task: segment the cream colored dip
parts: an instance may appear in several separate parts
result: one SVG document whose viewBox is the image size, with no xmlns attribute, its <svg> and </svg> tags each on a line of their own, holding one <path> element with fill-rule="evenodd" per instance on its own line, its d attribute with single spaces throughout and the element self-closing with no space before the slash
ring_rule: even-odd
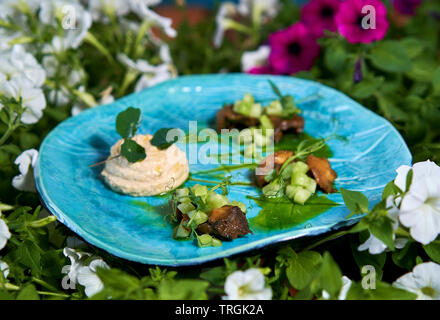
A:
<svg viewBox="0 0 440 320">
<path fill-rule="evenodd" d="M 132 138 L 134 140 L 145 149 L 147 156 L 144 160 L 133 163 L 130 163 L 125 157 L 121 156 L 106 162 L 102 175 L 109 186 L 115 191 L 134 196 L 150 196 L 160 194 L 169 191 L 178 187 L 187 179 L 189 172 L 189 167 L 186 153 L 182 151 L 174 144 L 165 150 L 161 150 L 150 144 L 153 135 L 137 135 Z M 121 138 L 111 149 L 110 158 L 120 154 L 120 149 L 123 142 Z"/>
</svg>

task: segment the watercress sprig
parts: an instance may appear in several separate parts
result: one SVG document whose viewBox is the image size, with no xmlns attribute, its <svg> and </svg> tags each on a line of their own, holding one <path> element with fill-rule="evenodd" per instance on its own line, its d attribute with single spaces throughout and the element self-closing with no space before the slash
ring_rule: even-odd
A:
<svg viewBox="0 0 440 320">
<path fill-rule="evenodd" d="M 144 148 L 135 141 L 131 139 L 136 133 L 139 126 L 141 117 L 141 112 L 139 108 L 130 107 L 125 110 L 121 112 L 117 115 L 116 122 L 116 130 L 120 136 L 124 139 L 124 141 L 121 147 L 121 155 L 125 157 L 128 161 L 133 163 L 146 158 L 146 153 Z"/>
<path fill-rule="evenodd" d="M 283 95 L 280 90 L 275 84 L 273 81 L 269 80 L 268 81 L 273 91 L 279 98 L 281 104 L 283 108 L 283 117 L 286 118 L 292 117 L 293 115 L 301 113 L 301 109 L 297 108 L 294 102 L 294 99 L 292 95 Z"/>
</svg>

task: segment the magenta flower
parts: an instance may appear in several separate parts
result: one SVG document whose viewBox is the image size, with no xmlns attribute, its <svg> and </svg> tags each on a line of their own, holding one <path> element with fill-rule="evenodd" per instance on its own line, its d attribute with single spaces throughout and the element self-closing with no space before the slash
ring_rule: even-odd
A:
<svg viewBox="0 0 440 320">
<path fill-rule="evenodd" d="M 388 21 L 386 17 L 387 11 L 385 5 L 379 0 L 347 0 L 342 3 L 335 18 L 339 32 L 351 43 L 370 43 L 374 41 L 381 40 L 385 35 L 388 29 L 389 25 Z M 369 10 L 370 6 L 374 7 L 374 11 Z M 370 19 L 365 18 L 369 15 Z"/>
<path fill-rule="evenodd" d="M 269 43 L 271 50 L 269 57 L 269 64 L 276 74 L 290 74 L 305 70 L 309 70 L 313 65 L 314 61 L 319 54 L 320 48 L 315 38 L 303 23 L 299 22 L 283 30 L 277 31 L 269 36 Z"/>
<path fill-rule="evenodd" d="M 247 73 L 252 74 L 277 74 L 273 69 L 272 67 L 268 66 L 259 66 L 255 67 L 252 67 L 249 71 L 248 69 Z"/>
<path fill-rule="evenodd" d="M 393 5 L 394 7 L 399 13 L 409 15 L 414 15 L 417 8 L 420 4 L 421 4 L 422 0 L 393 0 Z"/>
<path fill-rule="evenodd" d="M 338 11 L 340 4 L 340 0 L 312 0 L 304 6 L 301 11 L 301 20 L 303 21 L 316 37 L 320 37 L 324 34 L 324 30 L 335 31 L 337 30 L 337 26 L 335 20 L 335 16 Z"/>
</svg>

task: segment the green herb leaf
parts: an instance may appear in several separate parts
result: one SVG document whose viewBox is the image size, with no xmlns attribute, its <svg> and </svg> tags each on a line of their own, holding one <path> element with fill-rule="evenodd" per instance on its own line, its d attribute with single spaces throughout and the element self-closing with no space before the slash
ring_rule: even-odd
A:
<svg viewBox="0 0 440 320">
<path fill-rule="evenodd" d="M 283 96 L 281 92 L 278 87 L 277 87 L 273 81 L 269 80 L 268 81 L 274 93 L 281 99 Z"/>
<path fill-rule="evenodd" d="M 352 213 L 353 214 L 360 214 L 365 213 L 369 211 L 369 203 L 367 197 L 361 193 L 356 191 L 352 191 L 341 188 L 340 187 L 340 191 L 342 195 L 344 202 L 347 207 Z"/>
<path fill-rule="evenodd" d="M 318 252 L 312 251 L 304 251 L 297 254 L 292 250 L 293 254 L 290 255 L 290 259 L 287 260 L 288 266 L 286 269 L 286 274 L 289 281 L 292 286 L 296 289 L 301 290 L 305 288 L 311 281 L 315 277 L 319 270 L 322 262 L 322 257 Z"/>
<path fill-rule="evenodd" d="M 328 292 L 331 297 L 336 298 L 342 286 L 342 274 L 337 264 L 328 252 L 325 252 L 323 256 L 323 260 L 320 271 L 320 275 L 319 279 L 322 289 Z"/>
<path fill-rule="evenodd" d="M 383 41 L 377 43 L 375 47 L 373 47 L 368 57 L 370 58 L 374 66 L 381 70 L 391 72 L 403 72 L 411 70 L 412 67 L 410 58 L 407 55 L 403 46 L 397 41 Z"/>
<path fill-rule="evenodd" d="M 119 135 L 124 139 L 129 138 L 134 136 L 137 130 L 140 123 L 141 109 L 130 107 L 125 110 L 121 112 L 117 115 L 116 122 L 116 129 Z"/>
<path fill-rule="evenodd" d="M 440 263 L 440 244 L 432 242 L 427 245 L 424 245 L 423 247 L 425 251 L 432 260 L 438 263 Z"/>
<path fill-rule="evenodd" d="M 397 288 L 387 283 L 380 281 L 376 281 L 376 289 L 363 289 L 361 282 L 352 283 L 349 290 L 347 294 L 347 300 L 412 300 L 416 299 L 417 295 L 402 289 Z"/>
<path fill-rule="evenodd" d="M 392 220 L 388 217 L 384 215 L 375 215 L 373 219 L 367 219 L 369 226 L 369 230 L 374 236 L 380 240 L 392 250 L 394 250 L 394 234 L 392 226 Z"/>
<path fill-rule="evenodd" d="M 174 136 L 172 141 L 168 141 L 167 137 L 168 133 L 171 130 L 175 130 L 172 128 L 160 128 L 154 135 L 150 142 L 151 144 L 161 150 L 166 149 L 176 142 L 178 141 L 178 137 Z"/>
<path fill-rule="evenodd" d="M 144 148 L 135 141 L 134 140 L 126 139 L 122 145 L 121 148 L 121 155 L 125 157 L 128 161 L 133 163 L 146 158 L 146 153 Z"/>
</svg>

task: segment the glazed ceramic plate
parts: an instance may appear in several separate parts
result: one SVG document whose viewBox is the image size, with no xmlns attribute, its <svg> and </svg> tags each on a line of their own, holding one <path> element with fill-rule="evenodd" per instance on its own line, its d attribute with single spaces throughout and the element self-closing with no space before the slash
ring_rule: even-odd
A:
<svg viewBox="0 0 440 320">
<path fill-rule="evenodd" d="M 103 160 L 108 156 L 110 148 L 119 138 L 115 128 L 115 116 L 129 106 L 141 108 L 143 118 L 138 133 L 152 133 L 163 127 L 177 127 L 188 131 L 188 121 L 197 120 L 199 129 L 213 126 L 216 113 L 225 104 L 241 99 L 245 93 L 251 92 L 257 100 L 269 101 L 276 98 L 268 82 L 270 78 L 286 94 L 292 94 L 296 100 L 305 101 L 299 105 L 305 118 L 305 132 L 315 137 L 339 136 L 327 142 L 333 153 L 331 163 L 338 176 L 335 187 L 364 192 L 372 204 L 379 202 L 383 187 L 394 178 L 396 168 L 404 164 L 411 165 L 411 155 L 403 139 L 389 122 L 363 107 L 340 92 L 315 82 L 288 77 L 231 74 L 227 75 L 206 75 L 182 77 L 125 97 L 111 104 L 90 109 L 59 124 L 45 139 L 40 148 L 39 159 L 34 171 L 37 189 L 47 209 L 63 223 L 88 242 L 119 257 L 147 264 L 175 266 L 198 264 L 301 237 L 317 235 L 356 222 L 359 217 L 345 218 L 349 213 L 339 193 L 329 195 L 329 199 L 340 204 L 305 222 L 285 229 L 267 230 L 254 230 L 253 234 L 224 243 L 221 247 L 198 248 L 194 241 L 177 241 L 172 238 L 172 227 L 164 217 L 169 210 L 167 197 L 147 197 L 137 198 L 117 193 L 109 189 L 100 177 L 101 167 L 89 168 L 90 165 Z M 261 209 L 248 196 L 255 196 L 259 193 L 254 187 L 233 185 L 230 189 L 229 199 L 243 201 L 248 207 L 247 219 L 255 217 Z M 192 172 L 215 167 L 210 165 L 195 164 L 190 166 Z M 233 179 L 248 179 L 248 170 L 233 173 Z"/>
</svg>

